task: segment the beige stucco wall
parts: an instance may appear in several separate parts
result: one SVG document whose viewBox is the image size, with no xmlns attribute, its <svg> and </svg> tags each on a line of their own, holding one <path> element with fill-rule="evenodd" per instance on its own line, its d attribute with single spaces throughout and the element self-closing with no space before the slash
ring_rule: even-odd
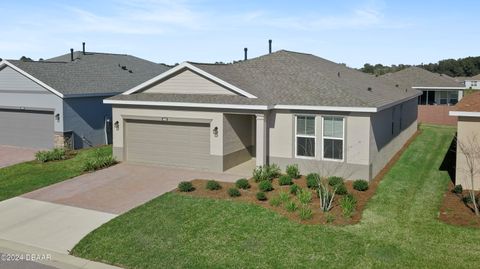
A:
<svg viewBox="0 0 480 269">
<path fill-rule="evenodd" d="M 189 70 L 184 70 L 175 75 L 168 78 L 145 90 L 144 93 L 165 93 L 188 94 L 219 94 L 234 95 L 234 93 L 208 79 L 201 76 Z"/>
<path fill-rule="evenodd" d="M 125 107 L 115 106 L 112 108 L 113 116 L 113 121 L 114 123 L 118 121 L 119 125 L 119 130 L 113 129 L 113 146 L 115 155 L 119 160 L 123 160 L 124 130 L 125 118 L 132 117 L 142 117 L 155 119 L 170 118 L 168 117 L 177 118 L 194 119 L 211 120 L 210 127 L 211 131 L 210 142 L 210 155 L 223 156 L 223 138 L 222 134 L 223 130 L 223 114 L 220 112 L 209 112 L 181 110 L 180 109 L 174 110 L 134 107 Z M 218 136 L 213 136 L 213 129 L 218 126 Z"/>
<path fill-rule="evenodd" d="M 381 171 L 394 155 L 402 148 L 406 141 L 414 135 L 417 130 L 417 106 L 416 99 L 413 99 L 400 105 L 383 110 L 377 113 L 373 113 L 371 117 L 370 132 L 370 152 L 371 174 L 373 178 Z M 394 123 L 392 132 L 392 119 Z"/>
<path fill-rule="evenodd" d="M 480 143 L 480 118 L 476 117 L 458 117 L 457 144 L 456 171 L 456 184 L 461 184 L 464 189 L 472 189 L 470 173 L 468 172 L 469 168 L 467 164 L 465 156 L 461 149 L 460 144 L 461 143 L 471 149 L 473 148 L 469 145 L 472 143 Z M 475 190 L 480 190 L 480 173 L 475 173 L 473 186 Z M 477 172 L 480 168 L 480 159 L 476 161 L 475 167 L 476 167 Z"/>
<path fill-rule="evenodd" d="M 369 135 L 370 115 L 367 113 L 336 113 L 322 112 L 316 113 L 301 111 L 273 111 L 268 118 L 269 156 L 269 162 L 279 164 L 283 170 L 289 164 L 298 164 L 302 173 L 318 172 L 325 175 L 336 175 L 348 178 L 368 178 L 369 174 Z M 322 139 L 322 116 L 330 116 L 333 115 L 345 117 L 344 160 L 340 161 L 323 160 L 322 155 L 323 150 Z M 295 157 L 295 115 L 314 115 L 316 119 L 316 157 L 312 159 L 299 157 Z"/>
</svg>

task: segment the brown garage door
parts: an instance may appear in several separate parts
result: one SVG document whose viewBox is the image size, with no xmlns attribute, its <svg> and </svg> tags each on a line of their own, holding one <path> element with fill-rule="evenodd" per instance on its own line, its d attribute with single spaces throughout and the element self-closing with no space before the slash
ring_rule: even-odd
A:
<svg viewBox="0 0 480 269">
<path fill-rule="evenodd" d="M 125 151 L 127 161 L 142 163 L 159 164 L 163 165 L 209 169 L 212 166 L 210 154 L 210 129 L 208 123 L 196 123 L 174 122 L 154 121 L 130 120 L 126 122 L 125 131 Z"/>
<path fill-rule="evenodd" d="M 53 148 L 54 126 L 54 121 L 53 112 L 49 111 L 39 111 L 17 110 L 0 109 L 0 144 L 5 145 L 10 145 L 24 147 L 29 147 L 43 149 Z"/>
</svg>

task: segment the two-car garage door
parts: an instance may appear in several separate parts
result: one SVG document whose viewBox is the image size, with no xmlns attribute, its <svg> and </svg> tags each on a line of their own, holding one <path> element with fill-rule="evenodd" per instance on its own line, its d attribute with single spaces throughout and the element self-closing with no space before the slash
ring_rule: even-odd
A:
<svg viewBox="0 0 480 269">
<path fill-rule="evenodd" d="M 126 160 L 132 162 L 158 164 L 163 165 L 208 169 L 212 166 L 210 152 L 210 123 L 179 122 L 140 120 L 127 120 L 125 124 L 125 148 Z"/>
<path fill-rule="evenodd" d="M 52 148 L 54 141 L 54 126 L 53 112 L 49 111 L 9 110 L 11 109 L 0 109 L 0 145 L 9 145 L 23 147 L 28 147 L 44 149 Z"/>
</svg>

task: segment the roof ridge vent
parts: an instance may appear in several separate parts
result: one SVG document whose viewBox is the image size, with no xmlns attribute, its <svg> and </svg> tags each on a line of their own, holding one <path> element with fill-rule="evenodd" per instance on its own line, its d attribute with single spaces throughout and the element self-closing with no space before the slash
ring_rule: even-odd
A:
<svg viewBox="0 0 480 269">
<path fill-rule="evenodd" d="M 367 91 L 372 92 L 372 87 L 368 87 L 367 90 Z"/>
</svg>

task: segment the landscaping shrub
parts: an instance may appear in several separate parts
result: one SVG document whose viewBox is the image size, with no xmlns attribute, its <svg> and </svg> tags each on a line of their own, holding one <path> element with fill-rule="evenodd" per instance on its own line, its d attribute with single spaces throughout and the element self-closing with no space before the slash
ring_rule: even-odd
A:
<svg viewBox="0 0 480 269">
<path fill-rule="evenodd" d="M 350 217 L 355 209 L 356 203 L 357 202 L 354 196 L 350 194 L 348 194 L 341 198 L 339 202 L 342 209 L 342 212 L 345 217 Z"/>
<path fill-rule="evenodd" d="M 288 201 L 285 205 L 285 209 L 289 212 L 293 212 L 297 210 L 298 209 L 298 205 L 293 201 Z"/>
<path fill-rule="evenodd" d="M 273 197 L 269 200 L 269 204 L 272 206 L 278 207 L 282 202 L 279 196 L 275 196 Z"/>
<path fill-rule="evenodd" d="M 308 189 L 300 189 L 297 193 L 297 197 L 301 204 L 305 205 L 311 202 L 312 198 L 312 192 Z"/>
<path fill-rule="evenodd" d="M 452 191 L 453 193 L 460 194 L 463 192 L 463 188 L 462 185 L 455 185 L 455 186 Z"/>
<path fill-rule="evenodd" d="M 335 190 L 335 194 L 342 195 L 344 195 L 348 193 L 347 189 L 344 183 L 342 181 L 342 183 L 335 186 L 334 185 Z"/>
<path fill-rule="evenodd" d="M 331 223 L 335 220 L 335 216 L 334 215 L 330 213 L 326 213 L 325 215 L 326 217 L 326 221 L 327 223 Z"/>
<path fill-rule="evenodd" d="M 209 190 L 217 190 L 221 189 L 221 186 L 217 181 L 213 180 L 209 180 L 206 185 L 206 188 Z"/>
<path fill-rule="evenodd" d="M 264 180 L 265 181 L 261 181 L 258 186 L 261 191 L 265 192 L 272 191 L 273 189 L 272 183 L 270 181 Z"/>
<path fill-rule="evenodd" d="M 107 156 L 97 156 L 89 159 L 84 163 L 83 167 L 83 171 L 87 172 L 92 171 L 94 171 L 109 167 L 117 163 L 116 159 L 113 156 L 109 155 Z"/>
<path fill-rule="evenodd" d="M 178 188 L 181 192 L 190 192 L 195 190 L 195 188 L 194 188 L 192 183 L 187 181 L 183 181 L 179 183 Z"/>
<path fill-rule="evenodd" d="M 281 174 L 281 170 L 277 164 L 273 164 L 269 165 L 266 165 L 265 167 L 265 171 L 269 180 L 271 180 L 280 176 Z"/>
<path fill-rule="evenodd" d="M 356 190 L 360 191 L 364 191 L 368 190 L 369 186 L 369 185 L 368 181 L 360 179 L 359 180 L 355 180 L 353 183 L 353 188 Z"/>
<path fill-rule="evenodd" d="M 316 173 L 311 173 L 306 176 L 307 187 L 313 189 L 314 189 L 318 188 L 318 184 L 320 180 L 320 175 Z"/>
<path fill-rule="evenodd" d="M 287 175 L 291 177 L 292 178 L 296 179 L 300 177 L 300 174 L 299 169 L 297 164 L 293 164 L 291 165 L 287 165 L 286 167 L 286 171 Z"/>
<path fill-rule="evenodd" d="M 331 186 L 336 186 L 340 184 L 343 184 L 344 183 L 344 179 L 342 177 L 332 176 L 328 178 L 328 184 Z"/>
<path fill-rule="evenodd" d="M 279 185 L 289 185 L 293 184 L 292 179 L 289 175 L 282 175 L 281 177 L 280 175 L 279 181 Z"/>
<path fill-rule="evenodd" d="M 273 164 L 271 165 L 259 166 L 254 169 L 253 173 L 253 177 L 256 183 L 257 182 L 268 180 L 270 181 L 279 176 L 281 171 L 277 164 Z"/>
<path fill-rule="evenodd" d="M 255 182 L 259 182 L 268 180 L 268 178 L 264 170 L 263 166 L 257 166 L 253 171 L 253 178 Z"/>
<path fill-rule="evenodd" d="M 282 191 L 281 190 L 278 195 L 282 203 L 288 202 L 290 200 L 290 196 L 289 193 Z"/>
<path fill-rule="evenodd" d="M 290 186 L 290 190 L 289 188 L 291 194 L 296 195 L 298 191 L 300 188 L 297 184 L 294 184 Z"/>
<path fill-rule="evenodd" d="M 312 211 L 309 207 L 304 205 L 305 206 L 300 207 L 299 214 L 300 219 L 303 220 L 308 220 L 312 218 L 313 217 L 313 213 Z"/>
<path fill-rule="evenodd" d="M 267 196 L 266 196 L 265 192 L 257 192 L 256 195 L 257 200 L 261 201 L 265 201 L 267 200 Z"/>
<path fill-rule="evenodd" d="M 65 159 L 66 153 L 65 149 L 61 148 L 55 148 L 55 149 L 48 151 L 39 151 L 35 153 L 35 157 L 37 161 L 43 162 L 43 163 L 51 161 L 61 160 Z"/>
<path fill-rule="evenodd" d="M 239 197 L 241 194 L 238 188 L 229 188 L 227 192 L 230 197 Z"/>
<path fill-rule="evenodd" d="M 237 180 L 235 184 L 237 188 L 242 189 L 247 189 L 251 187 L 247 179 L 243 178 L 238 180 Z"/>
</svg>

